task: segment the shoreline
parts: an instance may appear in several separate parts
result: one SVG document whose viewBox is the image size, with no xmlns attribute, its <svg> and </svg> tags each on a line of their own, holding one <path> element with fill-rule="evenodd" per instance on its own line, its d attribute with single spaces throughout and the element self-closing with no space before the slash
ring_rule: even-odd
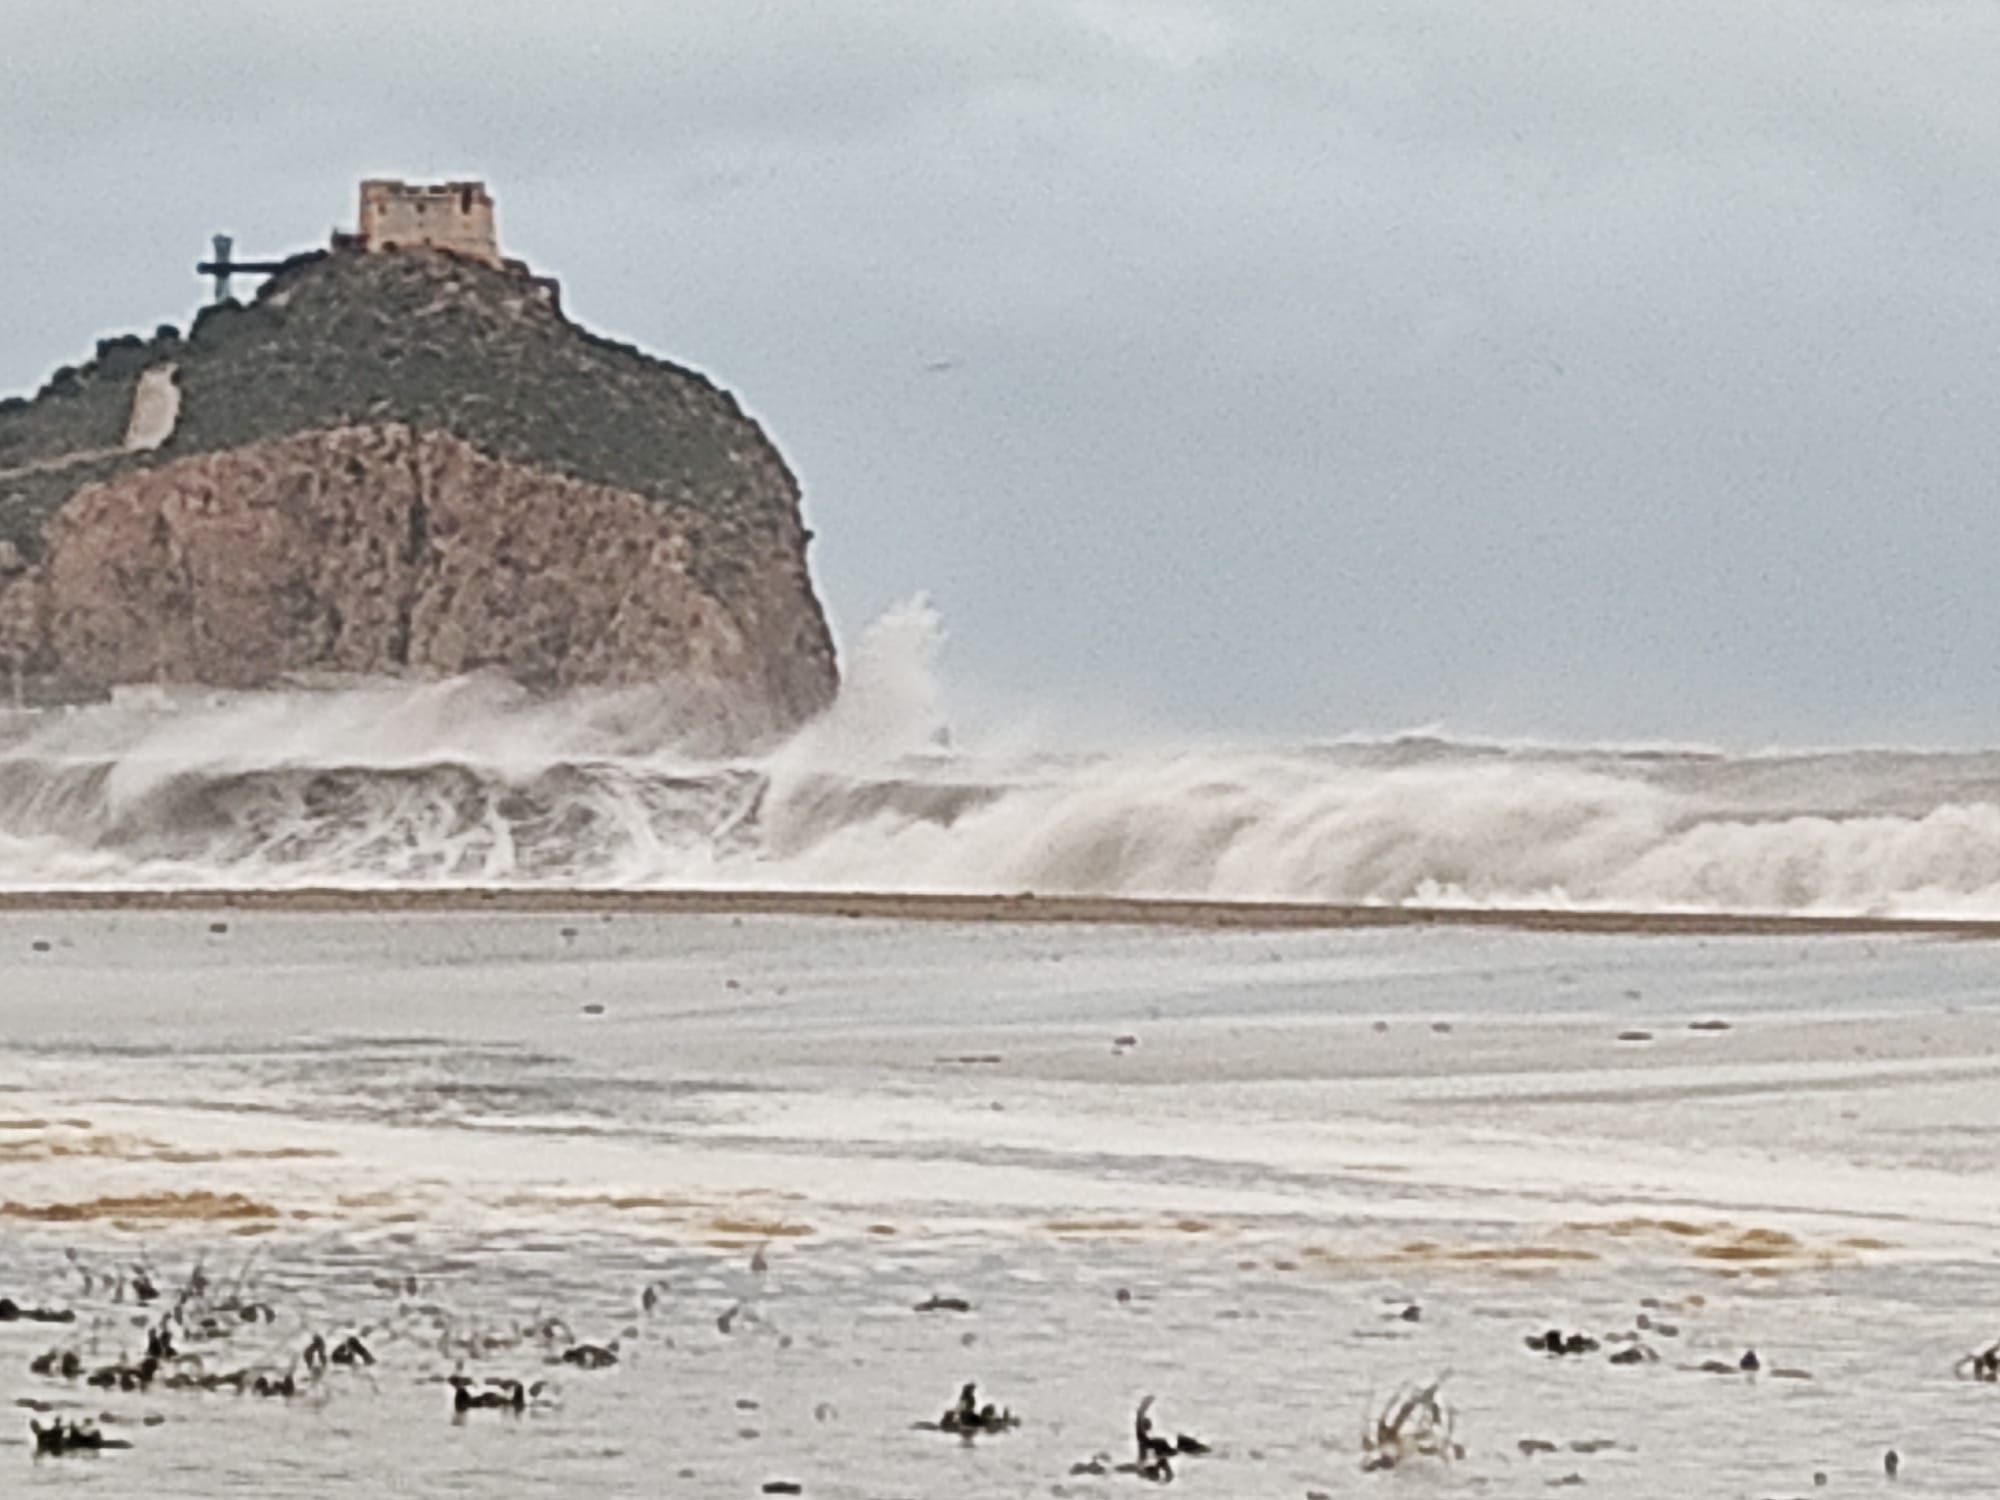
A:
<svg viewBox="0 0 2000 1500">
<path fill-rule="evenodd" d="M 0 890 L 0 914 L 46 912 L 274 912 L 315 914 L 617 914 L 659 916 L 794 916 L 883 921 L 1134 926 L 1253 931 L 1436 927 L 1615 936 L 1927 936 L 1989 941 L 2000 939 L 2000 918 L 1962 918 L 1367 905 L 1325 902 L 1237 901 L 1201 898 L 705 889 L 425 887 L 173 888 L 72 888 Z"/>
</svg>

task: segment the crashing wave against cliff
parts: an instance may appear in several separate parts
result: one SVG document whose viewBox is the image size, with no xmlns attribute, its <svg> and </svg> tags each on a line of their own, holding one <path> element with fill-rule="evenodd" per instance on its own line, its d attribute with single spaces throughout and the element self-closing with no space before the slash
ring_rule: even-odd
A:
<svg viewBox="0 0 2000 1500">
<path fill-rule="evenodd" d="M 328 676 L 441 677 L 483 668 L 547 690 L 660 682 L 736 729 L 784 731 L 826 707 L 837 685 L 831 639 L 808 575 L 797 482 L 760 427 L 705 378 L 578 329 L 530 277 L 438 251 L 302 255 L 270 279 L 252 303 L 209 307 L 188 333 L 105 341 L 89 366 L 60 371 L 34 399 L 0 402 L 0 665 L 40 701 L 88 699 L 127 682 L 263 687 Z"/>
</svg>

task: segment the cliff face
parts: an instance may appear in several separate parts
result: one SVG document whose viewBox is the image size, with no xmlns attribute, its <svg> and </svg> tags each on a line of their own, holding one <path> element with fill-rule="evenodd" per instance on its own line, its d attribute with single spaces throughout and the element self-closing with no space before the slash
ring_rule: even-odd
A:
<svg viewBox="0 0 2000 1500">
<path fill-rule="evenodd" d="M 31 402 L 0 403 L 0 666 L 15 664 L 38 697 L 83 697 L 129 681 L 260 687 L 304 674 L 437 675 L 488 667 L 541 689 L 665 680 L 727 709 L 736 723 L 781 729 L 828 703 L 836 682 L 831 640 L 807 572 L 797 483 L 761 429 L 701 376 L 579 331 L 524 278 L 435 252 L 309 256 L 268 280 L 254 304 L 208 309 L 187 336 L 107 342 L 84 370 L 62 372 Z"/>
</svg>

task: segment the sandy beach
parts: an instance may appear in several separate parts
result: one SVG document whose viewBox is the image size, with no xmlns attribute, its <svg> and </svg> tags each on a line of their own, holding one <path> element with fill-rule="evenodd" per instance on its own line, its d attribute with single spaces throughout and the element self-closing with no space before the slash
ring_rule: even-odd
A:
<svg viewBox="0 0 2000 1500">
<path fill-rule="evenodd" d="M 1992 1087 L 2000 1077 L 2000 952 L 1951 924 L 1585 925 L 1327 908 L 849 896 L 314 891 L 22 897 L 0 912 L 0 1295 L 77 1321 L 0 1324 L 0 1396 L 30 1405 L 0 1441 L 37 1485 L 67 1482 L 69 1463 L 148 1493 L 651 1494 L 751 1495 L 775 1481 L 830 1497 L 1112 1495 L 1145 1482 L 1089 1465 L 1130 1460 L 1138 1400 L 1216 1448 L 1175 1475 L 1193 1494 L 1351 1494 L 1407 1477 L 1362 1473 L 1361 1419 L 1399 1384 L 1442 1376 L 1464 1450 L 1433 1482 L 1511 1496 L 1570 1479 L 1625 1495 L 1784 1494 L 1876 1483 L 1891 1445 L 1918 1493 L 1966 1493 L 1984 1472 L 1989 1388 L 1952 1376 L 1954 1362 L 1995 1335 Z M 89 1415 L 132 1449 L 29 1465 L 26 1420 Z M 1022 1416 L 1020 1428 L 970 1443 L 926 1431 L 966 1381 Z M 141 1390 L 90 1388 L 88 1372 L 132 1367 L 174 1305 L 177 1356 Z M 543 1385 L 523 1412 L 453 1412 L 451 1377 Z M 312 1370 L 306 1350 L 353 1334 L 377 1363 Z M 299 1383 L 282 1398 L 198 1386 L 247 1371 Z M 1525 1346 L 1552 1326 L 1596 1341 L 1589 1355 L 1551 1357 Z M 202 1312 L 228 1290 L 268 1311 L 245 1325 Z M 34 1374 L 32 1359 L 74 1349 L 78 1379 Z M 602 1370 L 564 1361 L 582 1346 L 614 1350 Z"/>
</svg>

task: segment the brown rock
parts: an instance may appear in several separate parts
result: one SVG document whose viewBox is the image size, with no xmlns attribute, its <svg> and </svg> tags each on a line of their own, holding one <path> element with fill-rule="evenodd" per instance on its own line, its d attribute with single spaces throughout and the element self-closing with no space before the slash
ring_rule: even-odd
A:
<svg viewBox="0 0 2000 1500">
<path fill-rule="evenodd" d="M 448 675 L 492 668 L 535 688 L 667 682 L 764 728 L 794 723 L 825 705 L 832 686 L 825 659 L 799 647 L 822 625 L 801 569 L 772 568 L 734 611 L 690 576 L 686 519 L 640 496 L 485 457 L 460 439 L 388 424 L 321 431 L 144 468 L 80 489 L 47 524 L 44 561 L 0 595 L 0 632 L 15 613 L 31 659 L 56 663 L 66 681 L 97 687 L 164 680 L 249 689 L 303 674 Z M 41 607 L 10 610 L 17 589 Z"/>
</svg>

